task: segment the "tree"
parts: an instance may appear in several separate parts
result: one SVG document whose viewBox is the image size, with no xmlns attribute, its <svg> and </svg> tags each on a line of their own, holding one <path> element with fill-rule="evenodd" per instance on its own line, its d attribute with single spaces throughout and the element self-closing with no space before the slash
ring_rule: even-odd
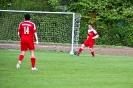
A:
<svg viewBox="0 0 133 88">
<path fill-rule="evenodd" d="M 97 44 L 115 44 L 110 40 L 116 37 L 119 38 L 124 38 L 122 39 L 118 39 L 118 40 L 114 39 L 114 41 L 122 42 L 120 43 L 123 44 L 125 43 L 121 41 L 120 40 L 127 41 L 125 37 L 127 35 L 121 34 L 125 32 L 127 33 L 130 32 L 130 35 L 133 35 L 133 33 L 131 32 L 133 29 L 133 11 L 132 0 L 65 0 L 65 2 L 66 3 L 62 3 L 63 0 L 2 0 L 0 3 L 0 8 L 4 9 L 23 10 L 31 10 L 46 11 L 65 11 L 72 12 L 81 13 L 82 17 L 81 22 L 80 39 L 80 43 L 82 42 L 83 38 L 86 38 L 87 24 L 90 23 L 94 24 L 95 28 L 97 28 L 98 32 L 100 33 L 100 37 L 96 43 Z M 8 5 L 10 1 L 12 1 L 12 6 L 9 7 Z M 113 31 L 117 30 L 120 33 L 116 34 L 114 33 L 117 33 Z M 129 41 L 129 44 L 127 45 L 133 46 Z M 132 37 L 130 36 L 129 36 L 131 41 Z M 114 35 L 114 37 L 111 36 Z M 110 34 L 113 33 L 112 35 Z M 127 30 L 124 30 L 125 29 Z M 122 36 L 123 35 L 125 36 Z M 120 37 L 121 36 L 123 37 Z"/>
</svg>

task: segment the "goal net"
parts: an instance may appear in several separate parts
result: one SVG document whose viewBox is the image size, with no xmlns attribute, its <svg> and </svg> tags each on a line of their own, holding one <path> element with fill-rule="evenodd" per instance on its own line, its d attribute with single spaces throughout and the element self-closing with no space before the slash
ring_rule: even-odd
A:
<svg viewBox="0 0 133 88">
<path fill-rule="evenodd" d="M 39 42 L 47 44 L 58 44 L 70 46 L 70 54 L 74 54 L 74 52 L 77 48 L 78 44 L 79 36 L 80 23 L 81 15 L 79 13 L 67 12 L 52 12 L 34 11 L 30 11 L 12 10 L 0 10 L 0 40 L 3 41 L 3 40 L 8 41 L 6 40 L 15 41 L 19 41 L 18 35 L 17 34 L 18 26 L 20 22 L 24 21 L 24 14 L 29 13 L 31 16 L 31 21 L 35 23 L 36 25 L 38 36 Z"/>
</svg>

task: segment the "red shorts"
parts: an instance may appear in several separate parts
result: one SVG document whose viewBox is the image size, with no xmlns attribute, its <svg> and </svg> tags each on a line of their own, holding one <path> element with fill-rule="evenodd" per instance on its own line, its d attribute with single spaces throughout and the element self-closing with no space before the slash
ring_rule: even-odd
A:
<svg viewBox="0 0 133 88">
<path fill-rule="evenodd" d="M 87 47 L 89 46 L 89 48 L 93 48 L 94 42 L 95 41 L 91 41 L 85 40 L 83 44 Z"/>
<path fill-rule="evenodd" d="M 34 50 L 35 49 L 34 44 L 34 42 L 21 42 L 21 51 L 27 51 L 29 49 L 30 50 Z"/>
</svg>

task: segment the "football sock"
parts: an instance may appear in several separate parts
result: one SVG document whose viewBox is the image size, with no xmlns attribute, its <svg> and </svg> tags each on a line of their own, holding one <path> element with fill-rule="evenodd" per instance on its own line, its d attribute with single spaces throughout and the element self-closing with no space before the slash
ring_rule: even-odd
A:
<svg viewBox="0 0 133 88">
<path fill-rule="evenodd" d="M 94 58 L 94 52 L 95 51 L 91 52 L 91 53 Z"/>
<path fill-rule="evenodd" d="M 79 55 L 81 53 L 83 49 L 81 48 L 79 48 L 78 53 Z"/>
<path fill-rule="evenodd" d="M 36 58 L 31 58 L 31 65 L 33 69 L 35 66 Z"/>
<path fill-rule="evenodd" d="M 19 55 L 19 57 L 18 61 L 21 62 L 23 60 L 24 56 L 25 55 Z"/>
</svg>

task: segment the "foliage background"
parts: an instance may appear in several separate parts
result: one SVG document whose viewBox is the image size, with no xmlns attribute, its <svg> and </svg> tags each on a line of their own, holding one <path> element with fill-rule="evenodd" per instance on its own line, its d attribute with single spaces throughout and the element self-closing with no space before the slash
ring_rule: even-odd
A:
<svg viewBox="0 0 133 88">
<path fill-rule="evenodd" d="M 132 0 L 4 0 L 0 1 L 0 9 L 2 9 L 7 10 L 5 9 L 14 10 L 22 10 L 41 11 L 54 11 L 58 12 L 58 11 L 62 12 L 63 11 L 81 13 L 82 15 L 80 32 L 80 36 L 79 43 L 82 43 L 85 39 L 87 34 L 87 30 L 88 30 L 87 26 L 89 23 L 93 24 L 93 26 L 98 32 L 100 36 L 96 41 L 96 44 L 101 45 L 111 45 L 126 46 L 133 47 L 133 8 L 132 4 L 133 4 Z"/>
</svg>

